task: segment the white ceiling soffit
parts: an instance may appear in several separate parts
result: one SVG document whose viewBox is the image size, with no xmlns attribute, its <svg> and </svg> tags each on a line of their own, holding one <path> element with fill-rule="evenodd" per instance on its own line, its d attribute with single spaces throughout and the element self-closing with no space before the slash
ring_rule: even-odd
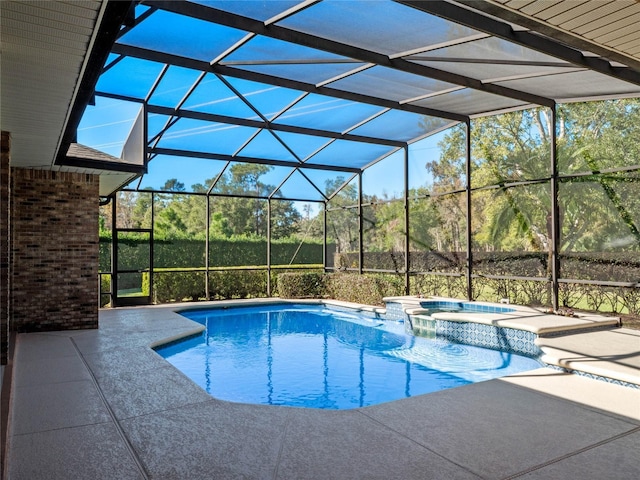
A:
<svg viewBox="0 0 640 480">
<path fill-rule="evenodd" d="M 115 172 L 101 172 L 100 177 L 99 196 L 104 197 L 109 196 L 131 182 L 138 175 L 134 174 Z"/>
<path fill-rule="evenodd" d="M 1 1 L 0 2 L 1 32 L 1 129 L 12 134 L 11 166 L 34 168 L 52 168 L 86 63 L 88 55 L 104 6 L 102 1 L 85 0 L 68 2 L 48 1 Z"/>
<path fill-rule="evenodd" d="M 107 197 L 109 196 L 134 180 L 138 175 L 133 173 L 110 171 L 96 169 L 75 167 L 60 166 L 55 168 L 56 171 L 65 172 L 70 172 L 91 175 L 99 175 L 99 191 L 98 195 L 101 197 Z"/>
</svg>

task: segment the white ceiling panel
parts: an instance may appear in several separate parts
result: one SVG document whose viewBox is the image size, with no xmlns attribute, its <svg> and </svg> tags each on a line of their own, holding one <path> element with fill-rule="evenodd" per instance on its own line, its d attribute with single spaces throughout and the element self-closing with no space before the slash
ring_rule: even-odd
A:
<svg viewBox="0 0 640 480">
<path fill-rule="evenodd" d="M 610 28 L 611 25 L 616 25 L 616 23 L 625 19 L 639 12 L 640 12 L 640 5 L 634 1 L 628 2 L 621 2 L 615 1 L 591 12 L 591 16 L 585 24 L 572 30 L 575 34 L 584 36 L 590 38 L 589 33 L 601 28 Z M 560 27 L 565 28 L 565 25 L 560 24 Z"/>
<path fill-rule="evenodd" d="M 562 0 L 546 0 L 542 1 L 536 1 L 522 7 L 521 10 L 524 13 L 530 15 L 534 15 L 538 14 L 539 15 L 547 9 L 562 3 Z"/>
<path fill-rule="evenodd" d="M 563 33 L 588 42 L 599 48 L 603 47 L 630 58 L 637 64 L 638 60 L 634 41 L 640 29 L 640 1 L 634 0 L 564 0 L 559 2 L 555 0 L 516 1 L 491 0 L 485 3 L 498 5 L 510 11 L 558 29 Z M 615 60 L 621 62 L 619 55 Z"/>
<path fill-rule="evenodd" d="M 591 1 L 585 2 L 580 5 L 576 5 L 572 2 L 564 2 L 573 8 L 568 9 L 562 13 L 556 16 L 550 17 L 545 20 L 554 25 L 563 25 L 567 28 L 574 28 L 574 30 L 582 27 L 578 27 L 564 24 L 568 22 L 576 21 L 576 24 L 587 25 L 592 23 L 625 7 L 625 5 L 618 4 L 614 1 Z"/>
<path fill-rule="evenodd" d="M 584 5 L 576 5 L 572 2 L 559 2 L 554 5 L 538 13 L 538 18 L 549 20 L 556 17 L 560 16 L 569 10 L 576 9 L 583 7 L 584 9 Z"/>
</svg>

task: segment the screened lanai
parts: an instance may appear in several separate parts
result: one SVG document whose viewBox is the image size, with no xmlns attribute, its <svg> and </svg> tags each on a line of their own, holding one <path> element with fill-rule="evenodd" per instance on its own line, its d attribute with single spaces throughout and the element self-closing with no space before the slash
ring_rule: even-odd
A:
<svg viewBox="0 0 640 480">
<path fill-rule="evenodd" d="M 276 293 L 275 274 L 295 268 L 389 275 L 390 294 L 440 294 L 462 298 L 518 301 L 559 307 L 574 306 L 588 297 L 594 310 L 608 301 L 638 309 L 640 227 L 638 126 L 627 120 L 639 114 L 640 80 L 637 32 L 625 30 L 620 9 L 637 16 L 638 4 L 630 1 L 610 13 L 591 3 L 560 2 L 546 8 L 543 2 L 512 2 L 326 1 L 145 1 L 133 4 L 97 80 L 94 103 L 88 106 L 78 129 L 78 142 L 111 154 L 124 174 L 101 185 L 105 226 L 112 238 L 104 242 L 103 293 L 113 305 L 152 302 L 155 289 L 169 288 L 188 276 L 193 298 L 212 298 L 221 287 L 211 279 L 238 271 L 231 283 L 255 272 L 261 277 L 247 295 L 270 296 Z M 246 219 L 243 231 L 232 225 L 231 216 Z M 141 286 L 139 295 L 129 294 L 137 281 Z M 66 160 L 81 167 L 83 160 Z"/>
</svg>

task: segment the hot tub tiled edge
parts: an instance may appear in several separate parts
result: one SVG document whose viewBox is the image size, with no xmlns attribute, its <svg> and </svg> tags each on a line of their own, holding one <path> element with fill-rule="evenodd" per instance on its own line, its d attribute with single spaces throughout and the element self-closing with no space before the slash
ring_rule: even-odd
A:
<svg viewBox="0 0 640 480">
<path fill-rule="evenodd" d="M 507 352 L 521 354 L 538 358 L 543 353 L 535 343 L 537 336 L 535 333 L 529 331 L 491 325 L 467 322 L 461 322 L 435 319 L 435 334 L 437 338 L 443 338 L 448 340 L 472 345 L 501 350 Z"/>
<path fill-rule="evenodd" d="M 454 320 L 437 318 L 437 314 L 430 316 L 424 315 L 429 311 L 421 306 L 426 302 L 433 303 L 434 308 L 440 305 L 444 306 L 452 302 L 463 304 L 468 303 L 460 300 L 439 298 L 427 299 L 412 297 L 388 297 L 384 299 L 386 306 L 386 320 L 404 321 L 406 333 L 438 338 L 442 338 L 450 341 L 526 355 L 537 358 L 543 353 L 535 343 L 538 334 L 526 330 L 476 322 L 477 318 L 473 313 L 457 314 L 446 314 L 461 317 Z M 475 308 L 476 312 L 484 311 L 498 314 L 513 311 L 516 307 L 495 306 L 487 303 L 478 303 L 479 308 Z"/>
</svg>

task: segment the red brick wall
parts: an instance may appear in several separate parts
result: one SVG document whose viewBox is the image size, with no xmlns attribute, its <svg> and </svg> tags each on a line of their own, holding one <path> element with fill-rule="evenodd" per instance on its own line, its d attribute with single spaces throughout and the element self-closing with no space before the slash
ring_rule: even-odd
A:
<svg viewBox="0 0 640 480">
<path fill-rule="evenodd" d="M 19 332 L 92 328 L 98 327 L 98 285 L 97 281 L 98 265 L 98 219 L 99 183 L 98 176 L 92 175 L 17 168 L 10 168 L 11 182 L 11 234 L 10 303 L 11 329 Z"/>
<path fill-rule="evenodd" d="M 8 336 L 9 330 L 8 311 L 9 251 L 9 232 L 8 228 L 9 216 L 9 172 L 10 150 L 10 133 L 1 131 L 0 177 L 0 365 L 6 365 L 8 358 Z"/>
</svg>

